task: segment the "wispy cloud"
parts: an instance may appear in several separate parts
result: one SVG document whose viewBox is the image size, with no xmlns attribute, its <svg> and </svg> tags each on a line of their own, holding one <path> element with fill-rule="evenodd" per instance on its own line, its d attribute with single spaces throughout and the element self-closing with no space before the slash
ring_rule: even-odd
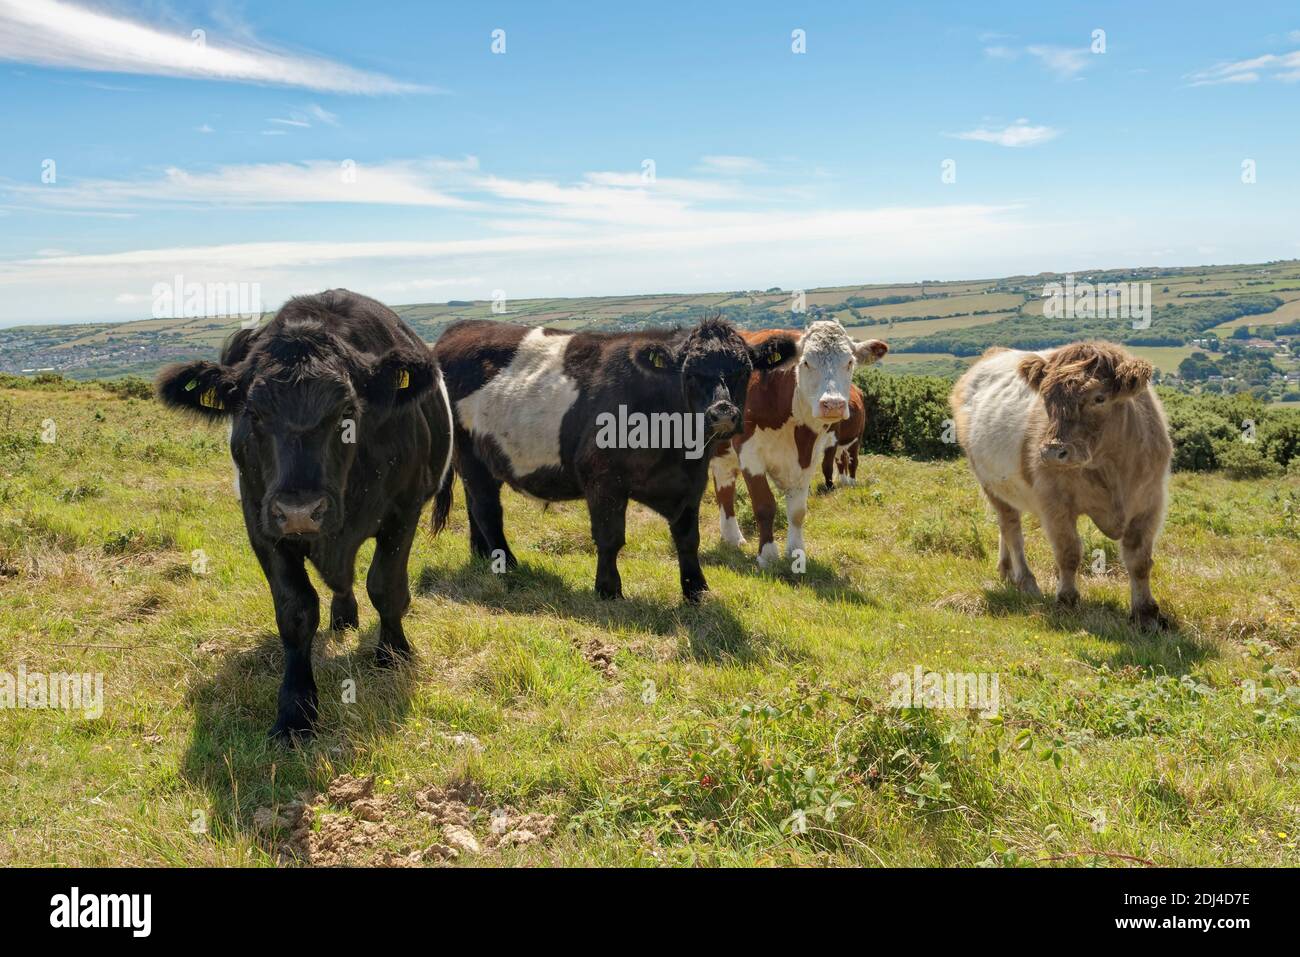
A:
<svg viewBox="0 0 1300 957">
<path fill-rule="evenodd" d="M 1204 86 L 1226 84 L 1245 84 L 1254 83 L 1265 77 L 1289 83 L 1300 81 L 1300 50 L 1278 55 L 1269 54 L 1233 62 L 1225 62 L 1185 76 L 1191 86 Z"/>
<path fill-rule="evenodd" d="M 1093 55 L 1088 48 L 1073 48 L 1045 45 L 1031 45 L 1026 48 L 1026 52 L 1037 59 L 1060 79 L 1072 79 L 1090 65 Z"/>
<path fill-rule="evenodd" d="M 275 84 L 348 94 L 382 94 L 432 92 L 429 88 L 358 69 L 324 58 L 281 53 L 259 43 L 217 44 L 207 38 L 168 32 L 155 26 L 59 0 L 0 0 L 0 59 L 60 68 Z"/>
<path fill-rule="evenodd" d="M 438 188 L 438 183 L 454 183 L 477 168 L 477 162 L 471 158 L 464 160 L 397 161 L 370 165 L 321 160 L 299 163 L 229 165 L 207 172 L 193 172 L 178 168 L 167 168 L 162 175 L 138 180 L 87 180 L 52 188 L 45 186 L 12 186 L 7 193 L 21 201 L 70 209 L 140 208 L 176 204 L 249 206 L 253 205 L 303 203 L 342 203 L 436 207 L 466 207 L 473 204 Z M 284 130 L 264 130 L 263 135 L 283 135 Z"/>
<path fill-rule="evenodd" d="M 737 175 L 762 172 L 766 170 L 766 164 L 756 158 L 734 155 L 704 155 L 700 161 L 700 167 L 703 171 Z"/>
<path fill-rule="evenodd" d="M 1060 131 L 1048 126 L 1031 126 L 1026 118 L 1020 118 L 1011 124 L 1001 129 L 991 128 L 982 128 L 948 135 L 959 139 L 992 143 L 1002 146 L 1015 148 L 1038 145 L 1059 136 Z"/>
</svg>

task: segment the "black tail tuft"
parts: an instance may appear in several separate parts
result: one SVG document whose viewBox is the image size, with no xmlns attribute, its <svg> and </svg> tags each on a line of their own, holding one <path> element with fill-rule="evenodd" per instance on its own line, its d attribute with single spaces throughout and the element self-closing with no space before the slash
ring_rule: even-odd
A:
<svg viewBox="0 0 1300 957">
<path fill-rule="evenodd" d="M 434 509 L 432 515 L 432 531 L 435 536 L 446 527 L 451 509 L 453 498 L 453 487 L 455 476 L 455 468 L 448 468 L 443 484 L 436 494 Z"/>
</svg>

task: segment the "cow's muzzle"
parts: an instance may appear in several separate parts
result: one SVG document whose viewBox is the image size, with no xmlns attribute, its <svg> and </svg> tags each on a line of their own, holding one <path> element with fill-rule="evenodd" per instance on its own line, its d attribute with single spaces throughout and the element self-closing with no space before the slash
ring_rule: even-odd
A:
<svg viewBox="0 0 1300 957">
<path fill-rule="evenodd" d="M 742 419 L 739 409 L 730 401 L 715 402 L 708 408 L 705 414 L 705 424 L 710 435 L 716 438 L 724 438 L 733 436 L 740 431 Z"/>
<path fill-rule="evenodd" d="M 836 395 L 825 395 L 818 401 L 818 415 L 819 419 L 838 421 L 848 417 L 848 402 L 844 397 Z"/>
<path fill-rule="evenodd" d="M 271 504 L 269 510 L 270 517 L 280 535 L 316 536 L 320 533 L 323 519 L 328 509 L 327 499 L 323 496 L 309 494 L 300 496 L 279 496 Z"/>
<path fill-rule="evenodd" d="M 1089 457 L 1077 447 L 1067 443 L 1057 442 L 1050 442 L 1043 445 L 1040 450 L 1040 456 L 1043 464 L 1066 466 L 1079 466 L 1086 465 Z"/>
</svg>

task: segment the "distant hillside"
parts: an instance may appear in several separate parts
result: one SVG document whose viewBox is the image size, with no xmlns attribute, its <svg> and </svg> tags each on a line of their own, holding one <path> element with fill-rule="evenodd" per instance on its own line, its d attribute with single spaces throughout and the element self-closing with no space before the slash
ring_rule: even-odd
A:
<svg viewBox="0 0 1300 957">
<path fill-rule="evenodd" d="M 1249 265 L 1096 271 L 1074 274 L 1079 282 L 1151 282 L 1153 321 L 1150 329 L 1135 331 L 1124 321 L 1045 318 L 1042 299 L 1045 285 L 1065 278 L 1055 273 L 982 280 L 839 286 L 804 290 L 801 294 L 779 288 L 687 294 L 510 300 L 500 313 L 489 300 L 393 306 L 428 341 L 434 341 L 447 324 L 465 318 L 493 318 L 570 329 L 629 329 L 689 323 L 717 311 L 744 328 L 797 327 L 817 317 L 835 317 L 858 338 L 884 338 L 891 346 L 888 371 L 952 373 L 992 344 L 1039 348 L 1087 336 L 1102 336 L 1163 351 L 1152 357 L 1165 372 L 1174 372 L 1193 349 L 1192 338 L 1206 336 L 1226 338 L 1243 325 L 1284 329 L 1300 315 L 1300 261 Z M 132 374 L 147 377 L 169 361 L 214 356 L 227 337 L 240 326 L 240 318 L 153 318 L 134 322 L 0 328 L 0 372 L 22 374 L 49 370 L 76 379 L 110 378 Z M 1271 375 L 1284 375 L 1291 367 L 1284 355 Z"/>
</svg>

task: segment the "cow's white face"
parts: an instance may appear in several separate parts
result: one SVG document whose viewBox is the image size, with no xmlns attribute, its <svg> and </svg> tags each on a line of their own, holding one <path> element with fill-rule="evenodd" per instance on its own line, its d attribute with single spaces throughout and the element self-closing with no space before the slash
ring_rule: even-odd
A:
<svg viewBox="0 0 1300 957">
<path fill-rule="evenodd" d="M 871 364 L 889 350 L 884 342 L 874 339 L 859 342 L 852 339 L 836 320 L 819 320 L 809 325 L 800 341 L 800 354 L 796 369 L 796 387 L 795 394 L 796 412 L 822 427 L 834 424 L 849 416 L 849 397 L 853 374 L 859 364 Z"/>
</svg>

